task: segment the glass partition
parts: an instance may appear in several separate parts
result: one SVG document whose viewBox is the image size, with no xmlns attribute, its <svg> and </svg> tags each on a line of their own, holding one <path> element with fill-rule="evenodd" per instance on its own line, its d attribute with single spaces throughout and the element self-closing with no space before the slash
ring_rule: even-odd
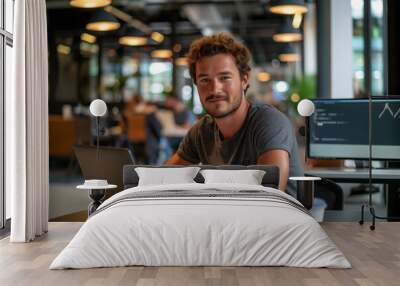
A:
<svg viewBox="0 0 400 286">
<path fill-rule="evenodd" d="M 11 83 L 12 67 L 13 63 L 12 52 L 12 46 L 6 44 L 5 49 L 5 78 L 4 76 L 5 82 L 5 96 L 8 97 L 11 95 L 11 87 L 12 89 Z M 5 209 L 4 213 L 5 215 L 5 219 L 7 219 L 11 218 L 11 195 L 10 188 L 5 188 Z"/>
<path fill-rule="evenodd" d="M 5 164 L 4 154 L 6 154 L 6 150 L 4 149 L 5 143 L 5 124 L 4 120 L 5 108 L 4 103 L 11 93 L 11 88 L 10 84 L 11 82 L 12 58 L 11 54 L 13 42 L 12 35 L 13 31 L 14 9 L 14 0 L 0 0 L 0 100 L 0 175 L 0 228 L 4 228 L 6 220 L 10 218 L 10 193 L 6 192 L 5 183 L 5 174 L 6 168 L 4 168 Z"/>
<path fill-rule="evenodd" d="M 369 94 L 376 96 L 384 95 L 385 88 L 384 85 L 385 80 L 384 67 L 384 4 L 383 0 L 351 0 L 353 24 L 353 79 L 354 97 L 365 97 Z"/>
<path fill-rule="evenodd" d="M 352 0 L 351 3 L 352 8 L 353 28 L 353 37 L 352 41 L 353 51 L 353 88 L 355 97 L 361 97 L 365 92 L 365 81 L 364 83 L 365 74 L 364 67 L 365 69 L 364 56 L 364 39 L 363 32 L 364 26 L 363 22 L 364 16 L 364 0 Z"/>
<path fill-rule="evenodd" d="M 384 95 L 384 25 L 383 0 L 372 0 L 371 3 L 371 71 L 370 69 L 371 77 L 371 94 L 374 96 Z"/>
</svg>

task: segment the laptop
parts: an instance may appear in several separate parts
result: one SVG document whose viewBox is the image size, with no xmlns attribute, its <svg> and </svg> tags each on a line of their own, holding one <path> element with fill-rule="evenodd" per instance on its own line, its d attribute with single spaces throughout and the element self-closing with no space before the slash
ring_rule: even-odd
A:
<svg viewBox="0 0 400 286">
<path fill-rule="evenodd" d="M 86 180 L 91 179 L 106 179 L 108 183 L 117 185 L 117 188 L 107 192 L 106 197 L 107 197 L 123 190 L 123 166 L 135 164 L 134 158 L 130 150 L 126 148 L 106 147 L 99 147 L 98 152 L 98 158 L 97 155 L 97 147 L 84 145 L 74 145 L 73 148 L 75 154 L 82 172 L 83 176 Z"/>
</svg>

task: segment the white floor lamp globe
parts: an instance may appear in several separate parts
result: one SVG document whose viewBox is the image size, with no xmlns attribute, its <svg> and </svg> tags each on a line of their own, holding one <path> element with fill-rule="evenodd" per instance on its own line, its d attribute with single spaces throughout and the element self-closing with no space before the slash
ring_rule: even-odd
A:
<svg viewBox="0 0 400 286">
<path fill-rule="evenodd" d="M 309 117 L 313 114 L 315 110 L 315 106 L 313 102 L 311 100 L 307 99 L 303 99 L 298 103 L 297 108 L 298 113 L 303 117 L 305 117 L 305 123 L 304 128 L 305 132 L 304 137 L 305 135 L 305 146 L 306 144 L 305 153 L 305 162 L 307 166 L 307 155 L 308 157 L 307 146 L 308 130 L 307 128 Z"/>
<path fill-rule="evenodd" d="M 300 101 L 297 107 L 298 112 L 301 116 L 305 117 L 309 117 L 310 116 L 314 113 L 315 109 L 314 103 L 310 100 L 308 99 L 304 99 Z"/>
<path fill-rule="evenodd" d="M 301 201 L 306 208 L 311 209 L 313 205 L 314 200 L 314 196 L 315 182 L 322 179 L 319 177 L 291 177 L 288 179 L 296 181 L 297 187 L 297 199 Z M 308 155 L 307 146 L 308 133 L 307 128 L 309 117 L 314 113 L 315 109 L 315 105 L 310 99 L 304 99 L 299 102 L 297 106 L 297 110 L 300 115 L 305 118 L 304 132 L 305 142 L 306 147 L 305 150 L 305 167 L 307 167 L 307 159 Z M 322 218 L 319 219 L 322 220 Z"/>
<path fill-rule="evenodd" d="M 103 100 L 99 99 L 96 99 L 92 101 L 89 108 L 91 114 L 96 117 L 96 121 L 97 141 L 97 160 L 99 157 L 98 153 L 99 149 L 99 118 L 105 115 L 107 111 L 107 106 L 105 102 Z"/>
</svg>

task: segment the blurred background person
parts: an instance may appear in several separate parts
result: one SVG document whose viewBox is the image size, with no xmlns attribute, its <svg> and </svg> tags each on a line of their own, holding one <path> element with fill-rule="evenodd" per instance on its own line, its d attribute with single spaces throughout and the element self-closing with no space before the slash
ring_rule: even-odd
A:
<svg viewBox="0 0 400 286">
<path fill-rule="evenodd" d="M 134 150 L 134 154 L 139 163 L 150 164 L 155 164 L 158 162 L 160 139 L 161 141 L 161 133 L 162 127 L 160 122 L 156 116 L 157 106 L 153 103 L 142 100 L 144 99 L 139 95 L 134 95 L 125 105 L 123 111 L 123 121 L 125 133 L 129 143 L 133 145 Z"/>
<path fill-rule="evenodd" d="M 164 134 L 171 149 L 174 153 L 177 149 L 182 139 L 187 132 L 194 123 L 196 118 L 192 111 L 186 107 L 182 101 L 178 98 L 168 94 L 165 98 L 164 106 L 168 115 L 164 115 L 164 121 L 163 119 L 164 129 Z"/>
</svg>

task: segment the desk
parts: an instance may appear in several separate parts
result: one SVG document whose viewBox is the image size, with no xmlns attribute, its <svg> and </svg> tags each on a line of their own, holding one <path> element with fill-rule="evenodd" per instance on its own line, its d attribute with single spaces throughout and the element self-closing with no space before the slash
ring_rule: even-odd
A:
<svg viewBox="0 0 400 286">
<path fill-rule="evenodd" d="M 305 171 L 305 175 L 321 177 L 333 180 L 339 182 L 350 182 L 363 183 L 368 182 L 369 174 L 368 169 L 339 168 L 315 168 Z M 400 183 L 400 169 L 372 169 L 372 181 L 375 183 L 389 183 L 396 182 Z"/>
<path fill-rule="evenodd" d="M 387 216 L 392 217 L 400 217 L 400 169 L 372 169 L 372 183 L 378 183 L 385 184 L 385 190 L 387 190 Z M 335 168 L 313 168 L 305 171 L 305 175 L 321 177 L 332 180 L 336 182 L 368 183 L 369 171 L 368 169 Z"/>
</svg>

